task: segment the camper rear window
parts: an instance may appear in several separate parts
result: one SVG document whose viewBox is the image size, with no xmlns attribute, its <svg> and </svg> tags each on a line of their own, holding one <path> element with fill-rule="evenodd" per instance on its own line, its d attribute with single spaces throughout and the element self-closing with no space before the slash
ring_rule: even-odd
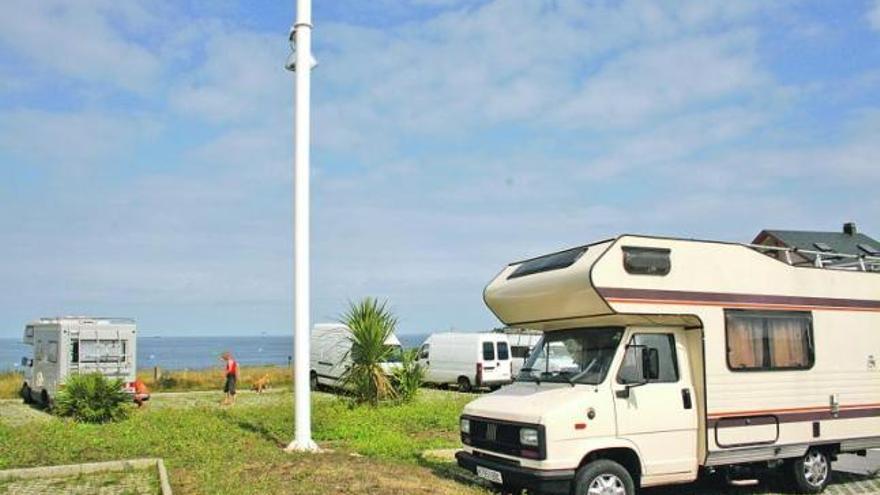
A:
<svg viewBox="0 0 880 495">
<path fill-rule="evenodd" d="M 625 269 L 629 274 L 664 276 L 668 274 L 671 270 L 670 249 L 658 248 L 641 247 L 623 246 L 623 261 Z"/>
<path fill-rule="evenodd" d="M 811 314 L 803 312 L 760 312 L 736 310 L 725 310 L 726 328 L 727 358 L 728 367 L 733 371 L 769 371 L 810 369 L 814 363 L 814 357 Z"/>
<path fill-rule="evenodd" d="M 586 246 L 576 248 L 544 256 L 523 262 L 507 277 L 511 279 L 538 273 L 570 267 L 573 264 L 588 250 Z"/>
</svg>

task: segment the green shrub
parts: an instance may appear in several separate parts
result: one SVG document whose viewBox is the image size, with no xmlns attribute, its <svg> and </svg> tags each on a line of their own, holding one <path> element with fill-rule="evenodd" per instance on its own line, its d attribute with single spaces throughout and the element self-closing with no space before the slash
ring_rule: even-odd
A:
<svg viewBox="0 0 880 495">
<path fill-rule="evenodd" d="M 423 383 L 425 375 L 425 370 L 418 361 L 418 349 L 410 349 L 403 352 L 400 367 L 394 369 L 393 375 L 398 398 L 404 402 L 412 401 L 417 395 Z"/>
<path fill-rule="evenodd" d="M 123 390 L 122 380 L 110 380 L 100 373 L 81 374 L 68 377 L 64 386 L 59 391 L 54 401 L 53 414 L 64 417 L 70 417 L 79 422 L 94 423 L 105 423 L 123 419 L 127 416 L 131 399 L 129 395 Z"/>
<path fill-rule="evenodd" d="M 351 331 L 350 339 L 352 346 L 350 353 L 351 365 L 342 376 L 343 387 L 349 388 L 356 402 L 376 405 L 383 400 L 392 399 L 397 395 L 390 379 L 381 365 L 388 361 L 397 351 L 385 343 L 396 327 L 397 319 L 386 307 L 386 303 L 379 303 L 375 298 L 367 298 L 356 304 L 352 303 L 341 320 Z"/>
</svg>

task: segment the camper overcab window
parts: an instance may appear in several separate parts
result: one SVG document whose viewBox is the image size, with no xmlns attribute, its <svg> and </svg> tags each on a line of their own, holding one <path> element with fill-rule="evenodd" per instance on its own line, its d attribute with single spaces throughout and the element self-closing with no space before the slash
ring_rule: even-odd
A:
<svg viewBox="0 0 880 495">
<path fill-rule="evenodd" d="M 599 384 L 604 380 L 623 334 L 623 328 L 606 328 L 604 329 L 578 329 L 555 332 L 544 337 L 521 370 L 516 380 L 522 382 L 549 382 Z"/>
</svg>

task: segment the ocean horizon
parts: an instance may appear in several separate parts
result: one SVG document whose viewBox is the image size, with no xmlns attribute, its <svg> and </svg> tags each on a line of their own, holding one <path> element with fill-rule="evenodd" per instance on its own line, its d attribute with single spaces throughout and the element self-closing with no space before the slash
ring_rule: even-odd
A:
<svg viewBox="0 0 880 495">
<path fill-rule="evenodd" d="M 243 366 L 267 365 L 286 366 L 293 355 L 293 336 L 268 335 L 252 336 L 185 336 L 181 337 L 151 336 L 139 335 L 137 343 L 137 368 L 146 369 L 158 366 L 167 370 L 184 369 L 201 369 L 221 365 L 219 355 L 225 351 L 230 351 Z M 0 371 L 13 371 L 18 370 L 22 356 L 32 357 L 32 346 L 23 344 L 20 338 L 1 338 L 0 343 Z M 399 334 L 398 337 L 405 348 L 416 348 L 431 334 Z"/>
</svg>

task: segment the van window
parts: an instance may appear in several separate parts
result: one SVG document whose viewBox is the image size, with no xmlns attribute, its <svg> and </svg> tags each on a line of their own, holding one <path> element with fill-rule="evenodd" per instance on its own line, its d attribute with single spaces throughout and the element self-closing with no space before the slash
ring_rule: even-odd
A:
<svg viewBox="0 0 880 495">
<path fill-rule="evenodd" d="M 509 356 L 508 343 L 504 342 L 498 342 L 497 345 L 498 360 L 508 360 Z"/>
<path fill-rule="evenodd" d="M 49 341 L 48 346 L 48 361 L 52 363 L 57 363 L 58 357 L 58 345 L 57 341 Z"/>
<path fill-rule="evenodd" d="M 814 358 L 811 314 L 807 312 L 765 312 L 734 310 L 725 310 L 727 358 L 728 368 L 734 371 L 763 371 L 808 369 L 813 366 Z"/>
<path fill-rule="evenodd" d="M 529 346 L 511 346 L 511 353 L 514 358 L 526 359 L 529 351 Z"/>
<path fill-rule="evenodd" d="M 657 379 L 651 379 L 649 383 L 670 383 L 677 382 L 679 377 L 674 335 L 670 334 L 643 333 L 634 335 L 630 341 L 630 344 L 643 346 L 649 349 L 657 349 L 659 360 L 659 375 Z M 638 382 L 641 378 L 639 373 L 640 363 L 623 361 L 618 374 L 618 383 L 629 383 Z M 635 355 L 627 353 L 626 359 Z"/>
<path fill-rule="evenodd" d="M 484 361 L 495 361 L 495 350 L 493 342 L 484 342 L 483 345 L 482 356 Z"/>
</svg>

